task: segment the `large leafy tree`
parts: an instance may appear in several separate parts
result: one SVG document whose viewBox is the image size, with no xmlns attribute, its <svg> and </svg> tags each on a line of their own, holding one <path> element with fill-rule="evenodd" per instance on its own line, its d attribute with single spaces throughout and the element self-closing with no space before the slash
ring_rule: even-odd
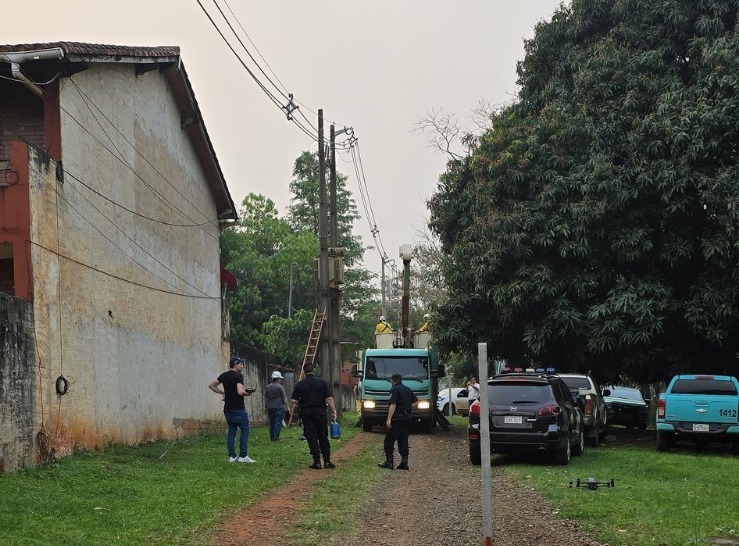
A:
<svg viewBox="0 0 739 546">
<path fill-rule="evenodd" d="M 739 348 L 739 163 L 737 155 L 739 116 L 739 0 L 574 0 L 571 7 L 561 7 L 550 22 L 538 25 L 534 39 L 526 43 L 526 57 L 518 66 L 520 93 L 518 102 L 495 115 L 492 128 L 474 140 L 476 147 L 469 157 L 451 160 L 430 203 L 432 226 L 449 258 L 444 274 L 451 294 L 439 317 L 438 339 L 445 350 L 469 349 L 480 340 L 489 340 L 494 354 L 515 361 L 545 361 L 592 372 L 609 379 L 624 375 L 643 381 L 660 379 L 679 369 L 738 372 L 737 355 Z"/>
<path fill-rule="evenodd" d="M 274 327 L 265 332 L 262 326 L 274 317 L 287 317 L 293 313 L 288 312 L 291 277 L 293 285 L 292 309 L 315 309 L 317 297 L 313 277 L 312 263 L 318 251 L 317 237 L 311 232 L 294 232 L 286 220 L 280 218 L 274 202 L 264 196 L 252 193 L 246 196 L 239 211 L 239 225 L 224 231 L 221 240 L 222 263 L 237 277 L 238 287 L 234 294 L 230 295 L 231 337 L 263 349 L 277 347 L 276 342 L 265 337 L 271 335 L 283 335 L 285 330 Z M 291 330 L 308 329 L 311 319 L 295 313 Z M 277 354 L 284 360 L 295 360 L 294 352 Z M 286 347 L 298 343 L 294 338 L 285 339 Z M 298 337 L 305 338 L 305 334 Z"/>
</svg>

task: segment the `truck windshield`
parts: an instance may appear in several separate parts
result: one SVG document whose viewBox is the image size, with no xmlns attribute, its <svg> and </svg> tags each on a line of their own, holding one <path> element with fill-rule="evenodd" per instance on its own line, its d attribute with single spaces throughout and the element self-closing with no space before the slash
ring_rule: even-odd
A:
<svg viewBox="0 0 739 546">
<path fill-rule="evenodd" d="M 428 357 L 415 357 L 407 356 L 399 357 L 383 356 L 381 357 L 374 357 L 366 361 L 365 379 L 383 379 L 390 380 L 393 374 L 398 373 L 402 375 L 403 379 L 414 379 L 419 380 L 428 379 Z"/>
</svg>

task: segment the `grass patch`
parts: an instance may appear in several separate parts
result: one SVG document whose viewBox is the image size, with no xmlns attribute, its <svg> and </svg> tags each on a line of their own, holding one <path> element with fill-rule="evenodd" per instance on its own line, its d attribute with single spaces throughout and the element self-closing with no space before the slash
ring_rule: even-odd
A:
<svg viewBox="0 0 739 546">
<path fill-rule="evenodd" d="M 220 520 L 226 510 L 255 503 L 303 470 L 310 459 L 305 442 L 299 440 L 300 428 L 283 429 L 280 442 L 270 442 L 267 427 L 252 427 L 249 443 L 249 455 L 257 460 L 256 464 L 228 463 L 225 442 L 226 431 L 224 424 L 214 427 L 216 431 L 176 441 L 160 441 L 134 447 L 114 446 L 100 452 L 83 452 L 61 459 L 54 464 L 0 476 L 0 526 L 3 546 L 32 546 L 52 543 L 56 545 L 95 546 L 104 543 L 201 546 L 206 544 L 216 522 Z M 342 441 L 350 439 L 361 430 L 351 427 L 357 414 L 346 414 L 342 420 Z M 334 450 L 340 446 L 332 441 Z"/>
<path fill-rule="evenodd" d="M 377 467 L 378 451 L 382 450 L 383 435 L 373 434 L 369 449 L 364 450 L 351 459 L 342 461 L 340 472 L 331 472 L 330 476 L 317 484 L 315 494 L 296 524 L 287 535 L 295 546 L 322 546 L 339 536 L 348 536 L 357 529 L 356 516 L 362 513 L 362 503 L 369 503 L 369 493 L 387 472 Z M 353 428 L 354 435 L 362 429 Z"/>
<path fill-rule="evenodd" d="M 527 483 L 543 493 L 559 510 L 561 516 L 578 520 L 582 528 L 613 546 L 658 545 L 705 545 L 704 537 L 712 536 L 739 539 L 739 503 L 737 499 L 737 477 L 739 473 L 739 459 L 723 453 L 702 453 L 696 450 L 675 451 L 658 454 L 650 441 L 645 445 L 603 445 L 596 449 L 587 449 L 582 457 L 573 457 L 572 463 L 567 467 L 552 466 L 541 463 L 522 463 L 517 459 L 515 465 L 504 463 L 503 470 L 520 482 Z M 615 488 L 592 490 L 570 488 L 568 482 L 593 477 L 601 481 L 616 479 Z"/>
</svg>

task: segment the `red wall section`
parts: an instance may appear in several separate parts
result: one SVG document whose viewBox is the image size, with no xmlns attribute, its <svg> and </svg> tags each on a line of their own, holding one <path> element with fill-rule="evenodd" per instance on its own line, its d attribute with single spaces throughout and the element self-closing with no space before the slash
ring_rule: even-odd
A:
<svg viewBox="0 0 739 546">
<path fill-rule="evenodd" d="M 10 167 L 15 183 L 9 186 L 0 188 L 0 242 L 8 242 L 13 244 L 14 277 L 15 285 L 15 296 L 31 301 L 33 297 L 30 266 L 31 262 L 30 247 L 29 159 L 27 146 L 23 141 L 9 141 L 10 157 Z"/>
</svg>

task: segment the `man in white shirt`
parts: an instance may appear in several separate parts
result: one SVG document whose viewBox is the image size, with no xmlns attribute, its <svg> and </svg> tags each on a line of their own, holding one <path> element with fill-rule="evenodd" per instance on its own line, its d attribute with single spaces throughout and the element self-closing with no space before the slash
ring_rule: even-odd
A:
<svg viewBox="0 0 739 546">
<path fill-rule="evenodd" d="M 480 386 L 473 375 L 467 383 L 468 395 L 468 401 L 470 407 L 474 401 L 478 399 L 480 392 Z"/>
</svg>

